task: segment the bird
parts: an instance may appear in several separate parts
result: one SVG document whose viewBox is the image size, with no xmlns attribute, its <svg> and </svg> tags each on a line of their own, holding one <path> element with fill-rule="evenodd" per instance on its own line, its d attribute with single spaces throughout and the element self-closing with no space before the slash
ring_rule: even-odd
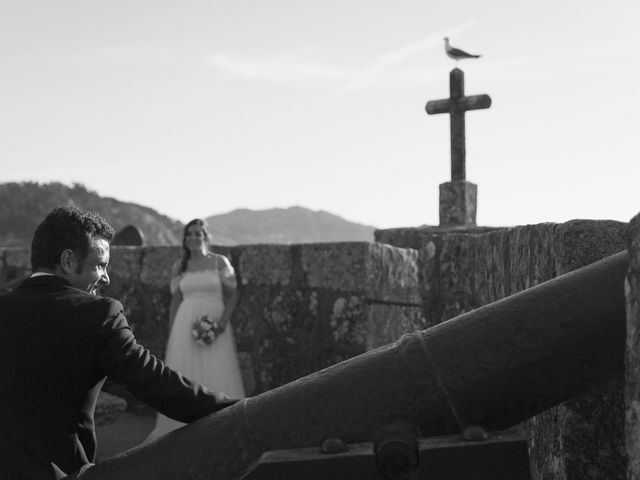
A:
<svg viewBox="0 0 640 480">
<path fill-rule="evenodd" d="M 454 47 L 450 46 L 448 37 L 444 38 L 445 45 L 445 49 L 447 56 L 457 61 L 461 59 L 472 58 L 479 58 L 481 55 L 470 54 L 464 51 Z"/>
</svg>

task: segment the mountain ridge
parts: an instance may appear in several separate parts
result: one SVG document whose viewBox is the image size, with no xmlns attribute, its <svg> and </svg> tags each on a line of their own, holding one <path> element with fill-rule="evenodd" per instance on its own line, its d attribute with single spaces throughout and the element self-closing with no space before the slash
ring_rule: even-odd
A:
<svg viewBox="0 0 640 480">
<path fill-rule="evenodd" d="M 29 246 L 35 228 L 50 210 L 59 205 L 74 205 L 85 210 L 96 210 L 118 231 L 129 225 L 138 226 L 145 239 L 145 244 L 151 246 L 180 245 L 184 224 L 163 214 L 152 208 L 131 202 L 124 202 L 112 197 L 104 197 L 76 182 L 70 186 L 57 182 L 43 183 L 31 182 L 0 183 L 0 247 Z M 350 241 L 372 241 L 375 227 L 352 222 L 325 211 L 314 211 L 297 205 L 292 207 L 255 210 L 240 208 L 227 213 L 211 215 L 204 218 L 210 225 L 212 244 L 226 246 L 261 243 L 308 243 Z"/>
<path fill-rule="evenodd" d="M 212 215 L 205 218 L 212 234 L 212 243 L 220 245 L 232 245 L 228 239 L 232 237 L 237 244 L 266 243 L 306 243 L 352 241 L 373 241 L 373 234 L 375 227 L 350 221 L 331 213 L 322 210 L 314 211 L 297 205 L 285 208 L 275 208 L 264 210 L 236 209 L 225 214 Z"/>
</svg>

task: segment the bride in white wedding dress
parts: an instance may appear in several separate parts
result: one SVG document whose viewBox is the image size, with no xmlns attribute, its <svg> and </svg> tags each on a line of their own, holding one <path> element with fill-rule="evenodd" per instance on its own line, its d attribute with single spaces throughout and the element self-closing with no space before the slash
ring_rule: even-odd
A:
<svg viewBox="0 0 640 480">
<path fill-rule="evenodd" d="M 236 281 L 233 268 L 225 256 L 209 252 L 209 235 L 206 223 L 202 220 L 194 219 L 185 226 L 183 239 L 184 257 L 173 265 L 170 287 L 173 295 L 169 313 L 170 321 L 170 333 L 165 356 L 165 363 L 170 367 L 181 372 L 185 376 L 202 384 L 212 391 L 225 393 L 232 398 L 241 398 L 245 396 L 237 355 L 233 332 L 230 321 L 237 302 Z M 215 328 L 219 333 L 211 344 L 197 343 L 192 333 L 193 322 L 205 314 L 218 323 Z M 185 425 L 158 413 L 155 428 L 144 441 L 147 442 L 181 426 Z"/>
</svg>

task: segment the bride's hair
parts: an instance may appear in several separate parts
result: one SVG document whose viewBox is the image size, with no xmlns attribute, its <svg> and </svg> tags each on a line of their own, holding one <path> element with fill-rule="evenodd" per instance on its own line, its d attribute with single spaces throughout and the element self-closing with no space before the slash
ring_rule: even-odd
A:
<svg viewBox="0 0 640 480">
<path fill-rule="evenodd" d="M 185 243 L 186 238 L 188 231 L 191 226 L 196 225 L 200 226 L 205 236 L 205 240 L 208 247 L 210 240 L 210 235 L 207 223 L 203 219 L 196 218 L 187 223 L 184 228 L 183 233 L 182 245 L 183 247 L 183 256 L 181 260 L 181 267 L 180 271 L 182 272 L 186 271 L 187 266 L 191 253 L 187 247 Z"/>
</svg>

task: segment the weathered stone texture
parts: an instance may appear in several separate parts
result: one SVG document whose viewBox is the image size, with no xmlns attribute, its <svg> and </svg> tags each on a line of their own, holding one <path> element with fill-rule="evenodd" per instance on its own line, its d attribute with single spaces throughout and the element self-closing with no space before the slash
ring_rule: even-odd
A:
<svg viewBox="0 0 640 480">
<path fill-rule="evenodd" d="M 368 300 L 379 302 L 421 304 L 418 281 L 418 252 L 382 244 L 358 242 L 346 242 L 344 243 L 310 244 L 302 246 L 301 261 L 307 284 L 310 288 L 329 288 L 345 292 L 362 293 Z"/>
<path fill-rule="evenodd" d="M 178 247 L 145 247 L 142 259 L 142 265 L 140 275 L 140 280 L 144 283 L 151 286 L 168 289 L 171 273 L 171 268 L 174 262 L 182 257 L 182 249 Z M 119 248 L 114 246 L 114 250 Z"/>
<path fill-rule="evenodd" d="M 16 284 L 21 280 L 30 274 L 31 270 L 30 263 L 30 250 L 26 248 L 5 247 L 7 248 L 0 248 L 0 287 L 7 284 L 10 286 Z"/>
<path fill-rule="evenodd" d="M 428 318 L 433 325 L 460 314 L 515 293 L 624 249 L 625 222 L 575 220 L 561 224 L 547 223 L 523 226 L 481 234 L 458 233 L 436 234 L 420 249 L 421 287 Z"/>
<path fill-rule="evenodd" d="M 629 224 L 610 220 L 595 221 L 591 220 L 574 220 L 557 225 L 554 232 L 553 257 L 557 274 L 559 275 L 581 267 L 627 248 L 626 240 Z"/>
<path fill-rule="evenodd" d="M 368 332 L 366 349 L 370 350 L 398 340 L 405 333 L 422 330 L 428 327 L 422 308 L 413 306 L 400 307 L 395 305 L 377 304 L 370 304 L 368 308 L 367 320 L 368 324 Z"/>
<path fill-rule="evenodd" d="M 477 195 L 477 185 L 465 180 L 456 180 L 440 184 L 439 189 L 440 200 L 439 203 L 439 224 L 442 226 L 467 225 L 476 225 Z"/>
<path fill-rule="evenodd" d="M 138 282 L 140 279 L 143 266 L 143 261 L 145 250 L 138 247 L 124 246 L 112 246 L 110 250 L 110 260 L 108 270 L 111 282 L 117 281 Z"/>
<path fill-rule="evenodd" d="M 422 288 L 427 323 L 433 325 L 515 293 L 624 249 L 627 223 L 607 221 L 575 220 L 561 224 L 549 223 L 523 226 L 484 234 L 456 234 L 435 235 L 420 251 Z M 535 479 L 571 480 L 575 479 L 620 478 L 620 466 L 625 464 L 621 454 L 623 443 L 619 404 L 622 398 L 614 393 L 594 393 L 555 408 L 523 424 L 519 428 L 530 438 L 532 466 Z M 588 468 L 578 467 L 574 459 L 583 459 Z M 583 405 L 595 406 L 587 413 L 578 407 Z M 601 451 L 607 441 L 611 448 Z"/>
<path fill-rule="evenodd" d="M 486 233 L 494 231 L 505 230 L 505 227 L 497 227 L 470 225 L 459 225 L 455 226 L 432 226 L 410 227 L 374 230 L 374 239 L 377 242 L 402 248 L 420 249 L 432 239 L 433 235 L 441 235 L 449 233 L 460 233 L 475 234 Z"/>
<path fill-rule="evenodd" d="M 241 282 L 244 286 L 250 283 L 258 286 L 265 285 L 280 285 L 284 286 L 289 285 L 292 279 L 293 265 L 293 255 L 291 247 L 284 245 L 253 245 L 242 248 L 239 254 L 239 260 L 237 272 L 241 277 Z"/>
<path fill-rule="evenodd" d="M 631 220 L 629 229 L 628 246 L 630 258 L 630 265 L 625 290 L 627 302 L 627 333 L 625 359 L 626 376 L 625 399 L 625 406 L 626 410 L 625 421 L 626 451 L 629 460 L 627 476 L 628 480 L 640 480 L 640 474 L 640 214 Z"/>
</svg>

